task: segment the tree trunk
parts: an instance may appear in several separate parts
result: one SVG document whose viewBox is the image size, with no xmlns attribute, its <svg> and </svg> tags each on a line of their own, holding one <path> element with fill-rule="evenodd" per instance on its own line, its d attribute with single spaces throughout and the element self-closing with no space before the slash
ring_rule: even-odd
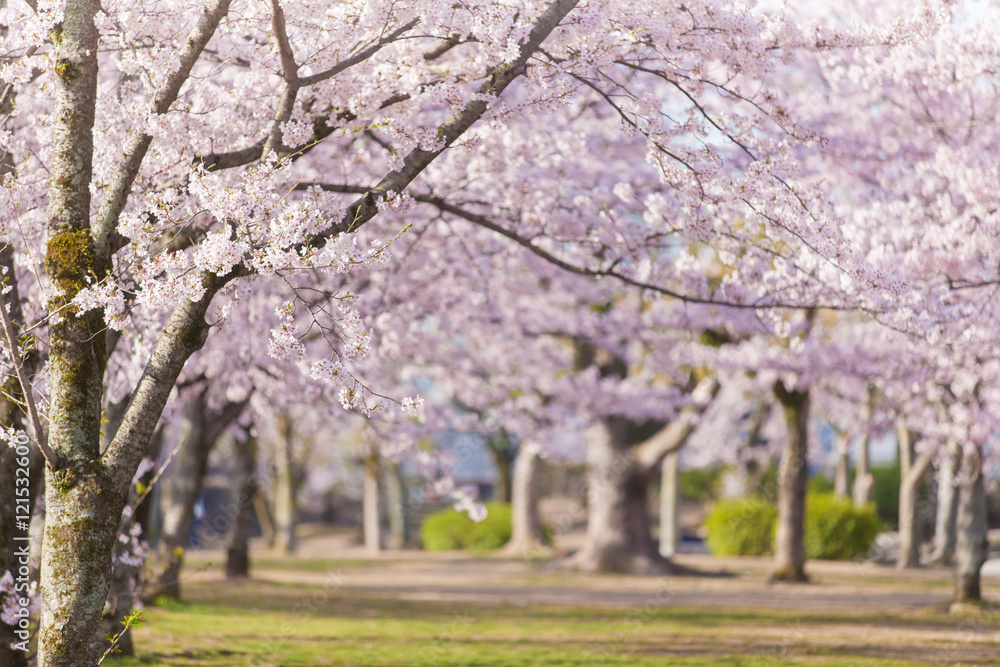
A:
<svg viewBox="0 0 1000 667">
<path fill-rule="evenodd" d="M 846 434 L 838 432 L 836 445 L 838 454 L 834 478 L 834 495 L 838 498 L 847 498 L 849 491 L 849 441 Z"/>
<path fill-rule="evenodd" d="M 806 581 L 805 564 L 805 509 L 808 478 L 808 425 L 810 404 L 808 391 L 788 390 L 780 380 L 775 386 L 775 396 L 782 405 L 787 425 L 787 440 L 781 459 L 778 476 L 778 520 L 775 541 L 775 562 L 772 579 L 782 581 Z"/>
<path fill-rule="evenodd" d="M 982 451 L 978 446 L 966 445 L 963 449 L 960 472 L 961 485 L 959 489 L 956 528 L 957 536 L 955 554 L 955 582 L 954 599 L 955 603 L 978 602 L 982 600 L 980 580 L 981 568 L 987 557 L 988 547 L 986 513 L 986 504 L 982 466 Z"/>
<path fill-rule="evenodd" d="M 528 444 L 522 444 L 514 461 L 511 510 L 512 514 L 512 530 L 511 537 L 506 547 L 507 552 L 521 557 L 528 558 L 546 551 L 547 543 L 543 534 L 539 511 L 539 476 L 541 459 L 537 448 Z"/>
<path fill-rule="evenodd" d="M 391 549 L 403 549 L 407 542 L 407 529 L 405 509 L 405 492 L 400 464 L 386 460 L 383 469 L 384 483 L 386 491 L 386 506 L 388 517 L 388 524 L 387 547 Z"/>
<path fill-rule="evenodd" d="M 500 431 L 489 435 L 487 441 L 488 448 L 493 458 L 498 477 L 494 495 L 496 501 L 504 503 L 512 503 L 513 493 L 512 466 L 516 458 L 509 434 L 502 428 Z"/>
<path fill-rule="evenodd" d="M 376 554 L 381 551 L 381 510 L 379 482 L 379 454 L 376 446 L 372 445 L 371 449 L 364 460 L 363 501 L 363 532 L 365 548 L 369 553 Z"/>
<path fill-rule="evenodd" d="M 253 514 L 253 500 L 258 491 L 256 472 L 256 440 L 252 437 L 242 441 L 234 440 L 235 467 L 231 481 L 229 512 L 232 516 L 232 521 L 227 538 L 227 554 L 226 575 L 227 579 L 240 579 L 249 577 L 249 537 Z"/>
<path fill-rule="evenodd" d="M 934 541 L 934 548 L 930 562 L 941 565 L 953 565 L 956 540 L 956 525 L 958 505 L 958 490 L 956 486 L 956 474 L 961 454 L 961 447 L 957 441 L 952 440 L 947 443 L 946 455 L 942 459 L 938 477 L 937 504 Z"/>
<path fill-rule="evenodd" d="M 915 457 L 914 442 L 917 438 L 900 422 L 897 427 L 901 475 L 899 497 L 899 521 L 900 555 L 896 566 L 901 569 L 916 568 L 920 566 L 920 555 L 919 548 L 922 541 L 919 516 L 918 500 L 924 474 L 930 462 L 925 460 L 926 454 L 918 462 Z"/>
<path fill-rule="evenodd" d="M 180 574 L 183 564 L 184 551 L 188 546 L 194 519 L 194 508 L 201 494 L 208 458 L 214 442 L 208 439 L 205 430 L 204 390 L 185 402 L 180 439 L 181 445 L 169 467 L 166 478 L 161 483 L 160 503 L 162 514 L 162 523 L 156 550 L 151 561 L 149 583 L 143 594 L 144 599 L 150 603 L 158 596 L 180 599 Z"/>
<path fill-rule="evenodd" d="M 662 556 L 669 558 L 677 554 L 680 541 L 678 512 L 679 508 L 679 451 L 670 452 L 664 459 L 661 468 L 659 552 Z"/>
<path fill-rule="evenodd" d="M 274 528 L 275 536 L 274 547 L 281 553 L 290 554 L 294 552 L 297 546 L 295 530 L 296 524 L 296 490 L 293 453 L 293 428 L 289 418 L 285 416 L 279 419 L 278 434 L 276 441 L 275 460 Z"/>
<path fill-rule="evenodd" d="M 647 504 L 649 478 L 631 452 L 629 433 L 632 424 L 622 418 L 611 417 L 589 432 L 587 457 L 588 489 L 588 520 L 585 544 L 576 557 L 576 563 L 583 571 L 622 572 L 641 574 L 665 574 L 672 570 L 670 562 L 661 556 L 649 530 L 650 522 Z"/>
<path fill-rule="evenodd" d="M 862 414 L 865 429 L 859 443 L 859 450 L 855 473 L 855 478 L 852 491 L 853 501 L 856 506 L 863 506 L 872 501 L 874 479 L 870 471 L 870 437 L 868 430 L 873 408 L 874 394 L 874 389 L 870 384 L 866 391 L 866 399 Z"/>
<path fill-rule="evenodd" d="M 53 41 L 53 63 L 66 63 L 63 76 L 54 77 L 53 140 L 49 161 L 48 236 L 44 268 L 50 281 L 49 313 L 66 311 L 62 319 L 51 321 L 48 332 L 50 389 L 48 445 L 58 454 L 58 466 L 45 466 L 46 512 L 41 566 L 42 604 L 38 667 L 96 665 L 104 640 L 97 630 L 110 582 L 110 557 L 127 492 L 115 484 L 100 459 L 99 440 L 106 336 L 102 314 L 98 309 L 79 315 L 70 303 L 89 280 L 103 280 L 107 270 L 95 257 L 90 239 L 91 183 L 99 37 L 94 19 L 101 6 L 98 0 L 67 0 L 58 39 Z"/>
</svg>

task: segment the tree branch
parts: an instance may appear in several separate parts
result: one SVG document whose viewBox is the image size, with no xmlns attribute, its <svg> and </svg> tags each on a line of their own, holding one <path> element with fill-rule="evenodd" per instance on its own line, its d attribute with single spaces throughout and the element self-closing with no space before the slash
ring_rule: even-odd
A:
<svg viewBox="0 0 1000 667">
<path fill-rule="evenodd" d="M 635 447 L 635 457 L 641 467 L 648 473 L 653 472 L 667 454 L 679 450 L 687 441 L 698 425 L 698 418 L 702 415 L 718 394 L 720 386 L 715 378 L 707 377 L 700 381 L 693 393 L 707 392 L 711 398 L 702 404 L 686 406 L 671 423 L 644 442 Z"/>
<path fill-rule="evenodd" d="M 340 222 L 322 234 L 318 238 L 328 238 L 357 229 L 375 216 L 377 212 L 377 202 L 385 200 L 390 192 L 400 193 L 439 155 L 474 124 L 489 109 L 487 99 L 499 97 L 516 78 L 525 72 L 527 63 L 542 43 L 568 13 L 577 5 L 579 0 L 555 0 L 539 17 L 521 48 L 520 56 L 507 66 L 495 68 L 463 108 L 448 118 L 437 130 L 440 147 L 432 149 L 415 148 L 406 156 L 400 169 L 387 175 L 375 186 L 348 208 Z"/>
<path fill-rule="evenodd" d="M 152 141 L 152 136 L 147 132 L 137 132 L 132 135 L 124 151 L 124 157 L 116 169 L 98 213 L 97 224 L 92 228 L 91 233 L 97 257 L 104 258 L 108 255 L 108 240 L 117 226 L 120 215 L 125 206 L 134 181 Z M 210 0 L 200 20 L 192 31 L 179 55 L 180 65 L 168 78 L 165 84 L 155 95 L 150 105 L 151 114 L 164 115 L 176 99 L 183 84 L 188 78 L 193 67 L 221 21 L 228 12 L 232 0 Z"/>
<path fill-rule="evenodd" d="M 118 431 L 102 457 L 112 477 L 115 488 L 127 488 L 143 454 L 144 448 L 154 431 L 171 392 L 188 358 L 205 344 L 210 327 L 205 320 L 205 315 L 215 294 L 234 277 L 235 273 L 220 277 L 203 272 L 202 279 L 207 291 L 199 302 L 184 301 L 176 307 L 159 339 L 133 394 Z"/>
</svg>

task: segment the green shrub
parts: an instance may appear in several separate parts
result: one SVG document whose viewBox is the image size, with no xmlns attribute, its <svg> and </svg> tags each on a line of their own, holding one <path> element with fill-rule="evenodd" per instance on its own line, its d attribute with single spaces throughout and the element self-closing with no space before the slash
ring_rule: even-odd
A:
<svg viewBox="0 0 1000 667">
<path fill-rule="evenodd" d="M 464 549 L 479 551 L 495 549 L 503 546 L 510 539 L 512 518 L 510 505 L 502 503 L 485 503 L 488 514 L 482 522 L 475 522 L 465 513 L 449 508 L 427 515 L 421 527 L 421 538 L 425 549 L 429 551 Z"/>
<path fill-rule="evenodd" d="M 872 544 L 880 529 L 881 524 L 874 504 L 858 507 L 849 499 L 836 497 L 831 494 L 821 494 L 808 496 L 806 508 L 806 530 L 805 543 L 807 557 L 813 559 L 843 560 L 867 556 Z"/>
<path fill-rule="evenodd" d="M 834 482 L 821 473 L 820 473 L 809 476 L 807 489 L 809 494 L 826 494 L 833 493 L 835 487 Z"/>
<path fill-rule="evenodd" d="M 881 526 L 875 506 L 855 507 L 850 500 L 837 498 L 830 494 L 809 494 L 806 506 L 805 546 L 808 558 L 840 560 L 866 556 Z M 759 556 L 771 553 L 777 518 L 777 508 L 760 496 L 743 499 L 725 499 L 718 502 L 706 521 L 708 534 L 707 545 L 711 553 L 718 555 L 736 555 Z"/>
<path fill-rule="evenodd" d="M 721 499 L 717 503 L 705 523 L 708 532 L 707 545 L 712 554 L 719 555 L 765 555 L 771 551 L 777 513 L 775 507 L 760 497 L 750 497 L 743 499 Z"/>
<path fill-rule="evenodd" d="M 901 472 L 898 459 L 890 463 L 871 467 L 870 471 L 873 478 L 872 499 L 877 508 L 878 515 L 884 523 L 894 528 L 898 525 L 900 480 Z"/>
<path fill-rule="evenodd" d="M 681 471 L 679 477 L 679 494 L 682 498 L 702 503 L 708 502 L 717 498 L 719 494 L 726 468 L 720 465 L 714 465 L 703 468 L 686 470 Z"/>
</svg>

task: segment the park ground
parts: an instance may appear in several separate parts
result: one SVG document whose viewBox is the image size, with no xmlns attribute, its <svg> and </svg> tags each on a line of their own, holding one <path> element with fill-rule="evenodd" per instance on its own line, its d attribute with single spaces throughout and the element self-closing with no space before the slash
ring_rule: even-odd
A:
<svg viewBox="0 0 1000 667">
<path fill-rule="evenodd" d="M 307 538 L 294 558 L 258 551 L 252 581 L 228 582 L 223 578 L 221 552 L 191 552 L 183 586 L 184 601 L 146 609 L 147 624 L 134 630 L 137 657 L 119 661 L 120 665 L 309 667 L 328 665 L 427 666 L 534 665 L 1000 665 L 1000 577 L 987 576 L 984 582 L 985 608 L 949 612 L 950 572 L 944 568 L 904 572 L 868 563 L 810 562 L 811 584 L 768 584 L 768 560 L 682 555 L 677 560 L 703 576 L 647 577 L 573 574 L 553 559 L 520 560 L 501 556 L 403 551 L 368 558 L 343 535 Z"/>
</svg>

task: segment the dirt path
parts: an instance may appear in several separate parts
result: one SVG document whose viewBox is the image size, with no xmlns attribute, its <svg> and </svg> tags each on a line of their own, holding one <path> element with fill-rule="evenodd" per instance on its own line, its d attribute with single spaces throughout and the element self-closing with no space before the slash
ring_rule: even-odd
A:
<svg viewBox="0 0 1000 667">
<path fill-rule="evenodd" d="M 677 560 L 683 565 L 704 572 L 708 576 L 636 577 L 608 575 L 580 575 L 549 561 L 532 562 L 495 556 L 471 556 L 460 553 L 390 552 L 371 558 L 344 536 L 307 539 L 297 555 L 288 560 L 260 551 L 253 576 L 258 580 L 336 587 L 374 597 L 527 605 L 578 605 L 637 607 L 651 604 L 677 606 L 713 606 L 744 609 L 763 608 L 807 611 L 841 611 L 861 613 L 947 606 L 950 596 L 950 572 L 944 568 L 902 572 L 868 563 L 812 562 L 808 568 L 814 583 L 803 585 L 766 583 L 769 560 L 752 558 L 719 559 L 701 555 L 682 555 Z M 188 569 L 187 579 L 204 581 L 219 577 L 218 567 L 204 565 L 208 562 L 221 563 L 221 555 L 202 551 L 193 560 L 203 566 Z M 985 578 L 985 597 L 1000 603 L 1000 578 Z"/>
</svg>

